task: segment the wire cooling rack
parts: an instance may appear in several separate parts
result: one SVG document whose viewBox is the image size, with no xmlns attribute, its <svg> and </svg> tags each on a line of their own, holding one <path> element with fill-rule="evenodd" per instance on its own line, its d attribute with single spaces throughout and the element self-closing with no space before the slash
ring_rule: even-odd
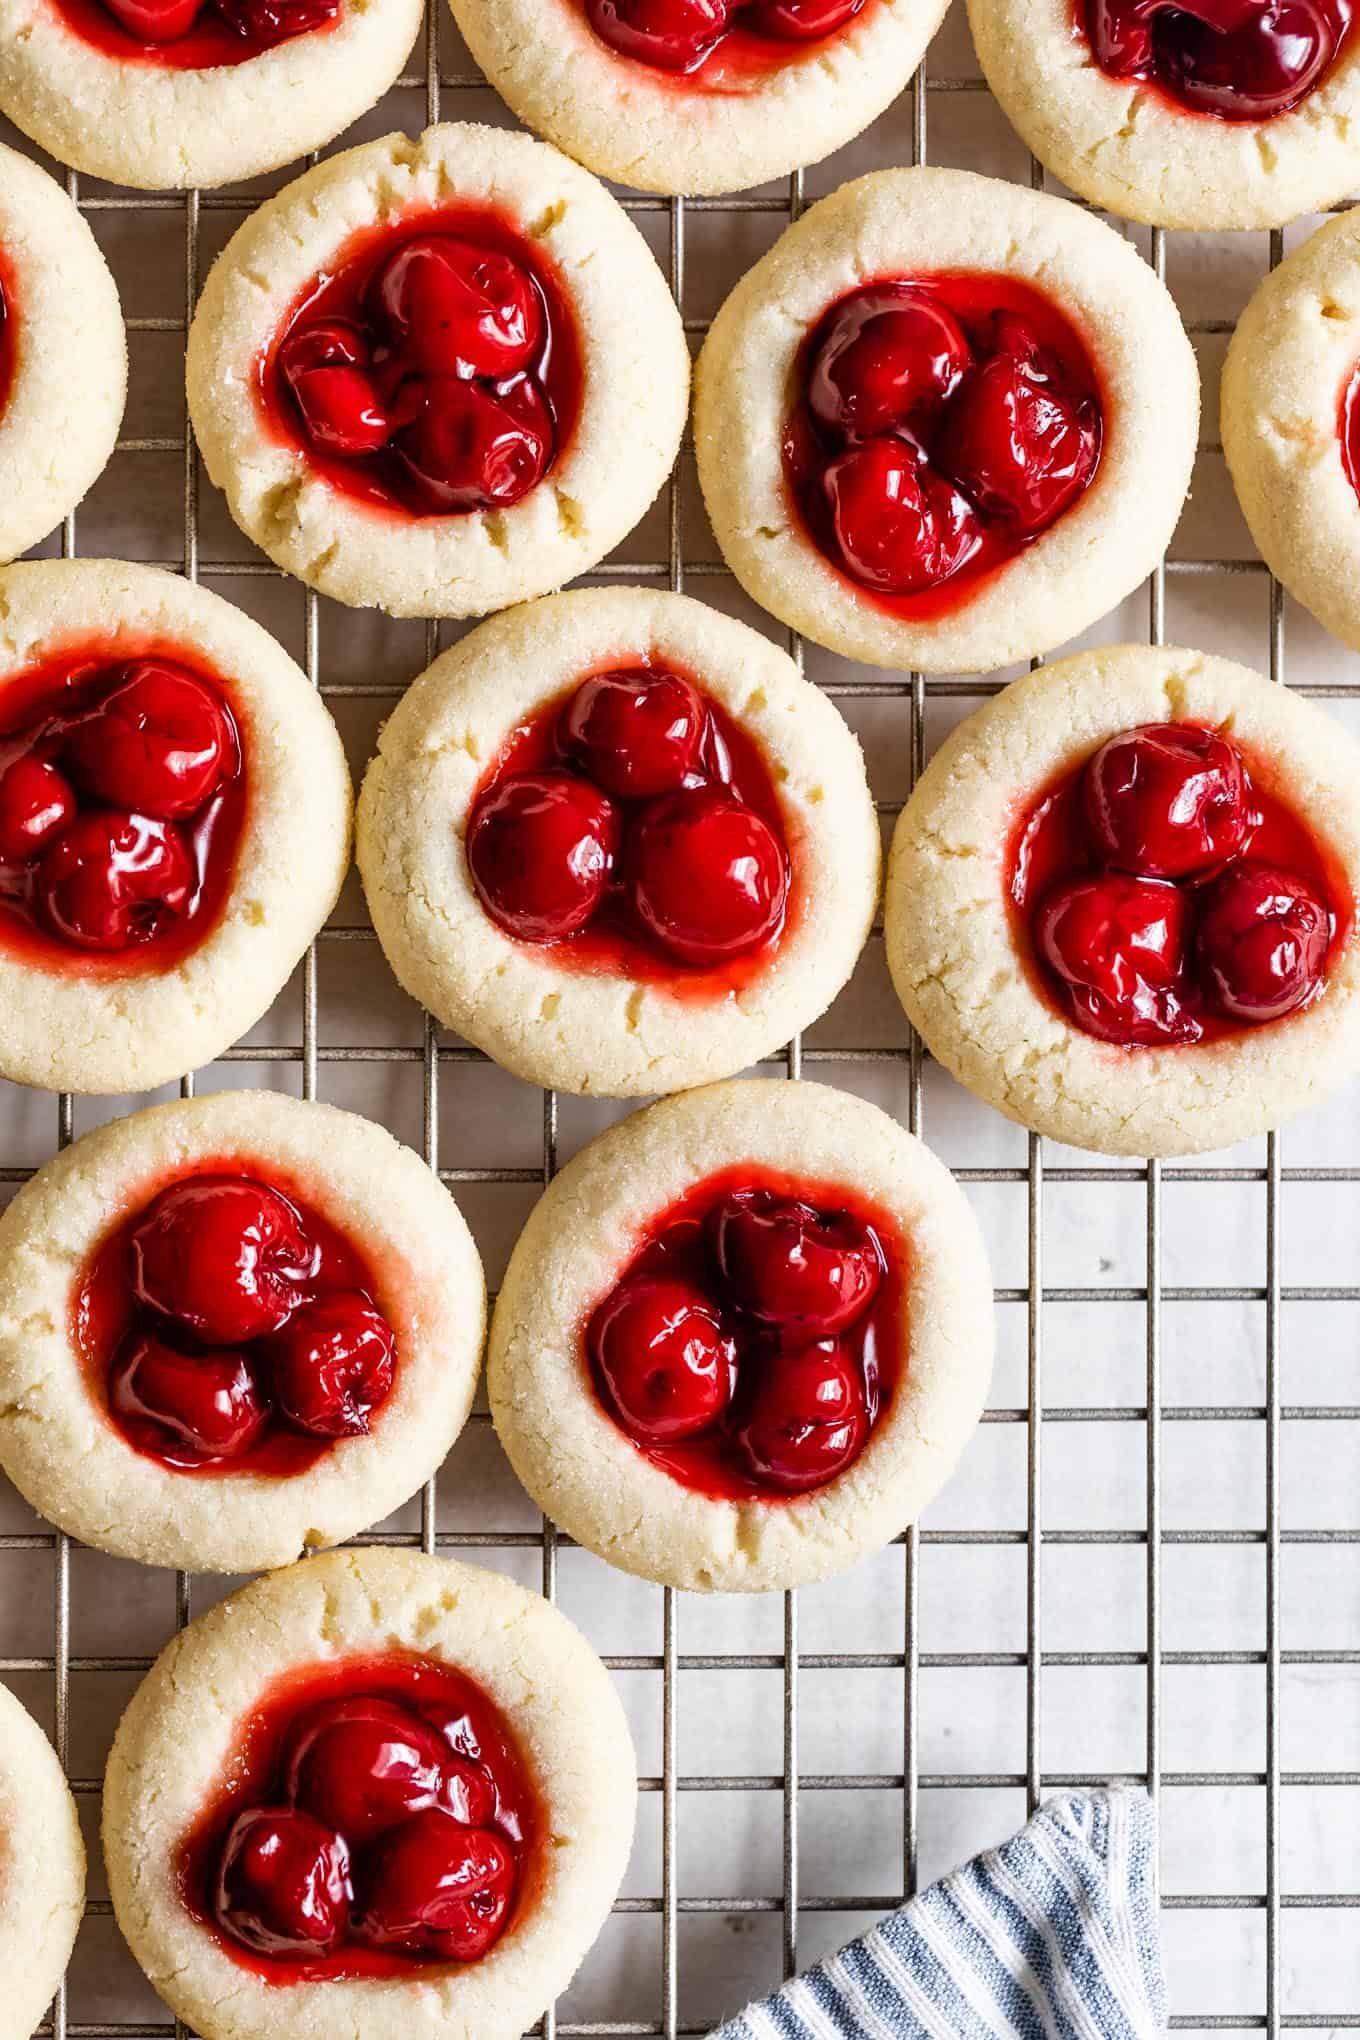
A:
<svg viewBox="0 0 1360 2040">
<path fill-rule="evenodd" d="M 1174 2027 L 1187 2031 L 1360 2031 L 1353 1798 L 1360 1781 L 1360 1662 L 1354 1402 L 1345 1400 L 1360 1284 L 1345 1218 L 1360 1164 L 1360 1124 L 1346 1110 L 1283 1138 L 1188 1166 L 1102 1164 L 1008 1129 L 929 1066 L 889 998 L 876 937 L 851 996 L 761 1073 L 863 1088 L 937 1143 L 970 1189 L 993 1243 L 1002 1354 L 996 1397 L 962 1471 L 925 1526 L 841 1585 L 758 1601 L 708 1602 L 622 1580 L 529 1513 L 480 1410 L 438 1482 L 370 1540 L 468 1553 L 560 1597 L 607 1654 L 637 1729 L 644 1775 L 638 1849 L 613 1920 L 544 2035 L 691 2035 L 829 1949 L 974 1846 L 999 1839 L 1050 1791 L 1116 1777 L 1146 1785 L 1162 1806 Z M 123 285 L 133 359 L 133 401 L 110 475 L 60 533 L 60 549 L 152 556 L 262 615 L 305 661 L 363 766 L 379 718 L 447 635 L 331 608 L 244 546 L 201 478 L 179 395 L 179 353 L 206 262 L 252 204 L 289 173 L 240 194 L 134 195 L 65 176 Z M 603 1110 L 528 1092 L 397 1000 L 354 889 L 269 1020 L 193 1084 L 273 1083 L 367 1109 L 415 1144 L 465 1204 L 494 1272 L 535 1194 Z M 231 1584 L 156 1575 L 83 1551 L 0 1494 L 0 1672 L 49 1725 L 93 1838 L 103 1755 L 120 1706 L 168 1634 Z M 731 282 L 812 195 L 881 162 L 926 162 L 942 127 L 946 159 L 1043 183 L 986 96 L 961 24 L 951 21 L 905 101 L 836 161 L 768 193 L 706 201 L 624 198 L 657 252 L 694 336 Z M 1088 639 L 1165 635 L 1170 596 L 1179 637 L 1242 656 L 1285 681 L 1285 600 L 1243 541 L 1211 435 L 1178 549 L 1150 585 Z M 871 676 L 808 648 L 807 665 L 860 729 L 889 819 L 942 729 L 1004 680 Z M 93 1849 L 90 1909 L 69 1978 L 43 2030 L 59 2040 L 177 2034 L 119 1943 Z M 1134 237 L 1180 296 L 1207 378 L 1251 283 L 1285 251 L 1282 234 L 1223 243 L 1155 233 Z M 747 614 L 708 537 L 687 453 L 658 515 L 598 578 L 670 585 Z M 402 79 L 361 133 L 452 117 L 506 119 L 432 2 L 420 70 Z M 2 1087 L 8 1187 L 84 1126 L 133 1102 L 46 1100 Z M 1304 688 L 1345 710 L 1360 681 L 1302 617 Z M 1303 1280 L 1286 1282 L 1285 1201 L 1304 1229 Z M 182 304 L 138 312 L 181 267 Z M 1296 1434 L 1302 1448 L 1286 1513 L 1281 1466 Z M 1283 1401 L 1285 1362 L 1315 1401 Z"/>
</svg>

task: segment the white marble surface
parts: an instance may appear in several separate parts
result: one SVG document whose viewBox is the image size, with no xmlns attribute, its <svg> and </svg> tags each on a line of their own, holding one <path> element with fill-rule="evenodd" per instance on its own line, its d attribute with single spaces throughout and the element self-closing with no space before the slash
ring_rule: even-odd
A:
<svg viewBox="0 0 1360 2040">
<path fill-rule="evenodd" d="M 1136 1166 L 1077 1181 L 1057 1177 L 1091 1159 L 1046 1147 L 1042 1214 L 1045 1287 L 1071 1295 L 1042 1306 L 1042 1523 L 1046 1532 L 1037 1625 L 1045 1654 L 1101 1653 L 1113 1664 L 1046 1663 L 1038 1686 L 1042 1776 L 1142 1772 L 1146 1763 L 1145 1184 Z M 1265 1892 L 1265 1307 L 1260 1300 L 1162 1303 L 1162 1741 L 1165 1891 L 1174 1897 Z M 1026 1773 L 1027 1187 L 1023 1179 L 970 1185 L 996 1264 L 1000 1353 L 990 1421 L 927 1520 L 919 1571 L 919 1773 L 956 1779 Z M 1313 1541 L 1317 1532 L 1360 1534 L 1360 1437 L 1355 1304 L 1287 1296 L 1281 1312 L 1280 1393 L 1287 1408 L 1337 1413 L 1285 1417 L 1281 1450 L 1281 1639 L 1285 1652 L 1360 1654 L 1356 1546 Z M 679 1672 L 677 1878 L 679 1898 L 780 1899 L 783 1794 L 685 1789 L 687 1776 L 769 1777 L 782 1771 L 784 1676 L 776 1669 Z M 1286 1663 L 1280 1678 L 1281 1888 L 1289 1899 L 1360 1891 L 1356 1787 L 1289 1782 L 1290 1774 L 1360 1772 L 1360 1683 L 1353 1663 Z M 1247 1173 L 1213 1185 L 1168 1168 L 1162 1193 L 1164 1284 L 1170 1289 L 1262 1287 L 1266 1279 L 1265 1142 L 1207 1160 Z M 900 1778 L 905 1768 L 904 1676 L 894 1668 L 800 1671 L 798 1760 L 804 1775 Z M 799 1891 L 805 1902 L 902 1891 L 903 1794 L 894 1784 L 799 1794 Z M 1267 1916 L 1247 1910 L 1170 1910 L 1165 1924 L 1174 2009 L 1189 2024 L 1264 2025 Z M 675 2009 L 680 2029 L 699 2029 L 781 1975 L 779 1912 L 680 1911 Z M 450 1167 L 537 1166 L 542 1153 L 541 1097 L 493 1069 L 449 1065 L 440 1082 L 440 1158 Z M 153 1653 L 175 1622 L 175 1579 L 79 1551 L 71 1559 L 71 1649 L 77 1660 Z M 1288 1904 L 1278 1954 L 1281 2011 L 1335 2033 L 1360 2026 L 1360 1947 L 1354 1912 Z M 178 560 L 183 544 L 177 452 L 120 453 L 78 519 L 81 550 Z M 663 2031 L 662 1922 L 654 1911 L 616 1916 L 561 2009 L 564 2021 L 612 2021 L 613 2033 Z M 905 1555 L 900 1546 L 798 1602 L 801 1652 L 902 1655 L 905 1645 Z M 1287 1290 L 1360 1283 L 1360 1180 L 1285 1181 L 1280 1276 Z M 328 943 L 320 950 L 320 1044 L 419 1046 L 422 1026 L 370 944 Z M 176 208 L 92 214 L 134 319 L 176 318 L 183 307 L 184 220 Z M 644 1658 L 662 1651 L 662 1595 L 570 1550 L 559 1559 L 560 1599 L 606 1653 Z M 1167 635 L 1265 666 L 1268 598 L 1265 578 L 1172 577 L 1167 584 Z M 440 1478 L 439 1528 L 487 1536 L 539 1529 L 483 1421 L 467 1432 Z M 1229 561 L 1252 557 L 1217 448 L 1216 385 L 1224 338 L 1197 334 L 1207 407 L 1195 488 L 1172 556 Z M 1167 275 L 1189 322 L 1231 319 L 1268 263 L 1267 236 L 1167 240 Z M 396 688 L 423 665 L 424 630 L 319 605 L 322 682 Z M 920 1868 L 927 1878 L 1023 1820 L 1025 1789 L 952 1783 L 920 1792 Z M 686 316 L 701 320 L 779 229 L 778 216 L 687 213 Z M 930 95 L 930 159 L 1027 180 L 1029 160 L 986 94 L 937 90 Z M 924 1093 L 925 1136 L 958 1168 L 1024 1170 L 1026 1139 L 929 1068 Z M 105 1914 L 83 1930 L 69 2000 L 76 2024 L 162 2018 Z M 782 1601 L 678 1599 L 674 1623 L 680 1657 L 782 1653 Z M 0 1656 L 41 1657 L 53 1651 L 51 1552 L 0 1552 Z M 321 1062 L 319 1091 L 420 1142 L 420 1065 Z M 176 438 L 183 430 L 177 334 L 134 331 L 129 438 Z M 905 1033 L 874 941 L 849 992 L 808 1038 L 809 1046 L 900 1047 Z M 92 1669 L 72 1673 L 71 1767 L 93 1780 L 134 1673 Z M 1360 1090 L 1281 1139 L 1285 1172 L 1360 1169 Z M 883 697 L 847 702 L 883 802 L 900 801 L 908 783 L 907 704 Z M 911 160 L 911 106 L 905 100 L 853 146 L 806 177 L 812 196 L 868 167 Z M 496 1278 L 534 1193 L 529 1186 L 470 1185 L 459 1191 Z M 0 1086 L 4 1162 L 37 1165 L 56 1144 L 56 1102 Z M 1360 682 L 1355 660 L 1287 605 L 1285 675 L 1290 684 Z M 303 653 L 303 595 L 296 585 L 237 578 L 214 583 Z M 662 1773 L 662 1679 L 649 1668 L 618 1673 L 649 1781 Z M 660 1792 L 645 1793 L 627 1896 L 658 1901 L 662 1888 Z M 812 1070 L 906 1112 L 906 1076 L 899 1065 L 859 1063 Z M 375 695 L 333 699 L 356 769 L 367 757 L 384 703 Z M 798 1919 L 798 1955 L 809 1960 L 863 1924 L 861 1915 L 818 1908 Z M 249 559 L 215 492 L 202 486 L 203 560 Z M 935 78 L 977 76 L 958 5 L 930 53 Z M 300 1040 L 301 988 L 297 982 L 249 1039 L 266 1048 Z M 299 1084 L 297 1064 L 243 1063 L 203 1072 L 201 1084 Z M 681 482 L 687 558 L 715 557 L 688 464 Z M 356 133 L 421 123 L 424 93 L 398 91 Z M 1090 643 L 1146 633 L 1146 590 L 1088 634 Z M 608 1107 L 562 1102 L 563 1155 L 611 1116 Z M 446 115 L 506 121 L 493 94 L 445 92 Z M 539 1583 L 539 1551 L 491 1545 L 484 1560 Z M 659 510 L 621 554 L 632 561 L 664 557 L 665 519 Z M 725 578 L 704 578 L 691 591 L 767 627 Z M 22 1696 L 50 1721 L 51 1674 L 7 1673 Z M 927 704 L 929 745 L 972 703 L 936 693 Z M 214 203 L 200 217 L 205 261 L 240 216 Z M 78 1101 L 76 1130 L 127 1108 L 128 1100 Z M 0 1530 L 37 1527 L 13 1494 L 0 1493 Z M 664 208 L 638 218 L 664 260 L 671 223 Z M 814 651 L 808 669 L 821 680 L 863 675 Z M 363 902 L 352 879 L 335 921 L 362 924 Z M 998 1668 L 929 1662 L 974 1653 L 1019 1658 Z M 961 1532 L 1011 1534 L 1010 1542 L 931 1542 Z M 1223 1666 L 1184 1665 L 1178 1653 L 1233 1653 Z M 1232 1782 L 1180 1785 L 1185 1773 L 1228 1773 Z M 1357 705 L 1333 701 L 1330 712 L 1360 728 Z M 1133 1292 L 1122 1302 L 1082 1297 L 1100 1287 Z M 1108 1534 L 1101 1544 L 1062 1542 L 1075 1530 Z M 445 68 L 468 68 L 449 35 Z M 223 1589 L 196 1582 L 196 1609 Z"/>
</svg>

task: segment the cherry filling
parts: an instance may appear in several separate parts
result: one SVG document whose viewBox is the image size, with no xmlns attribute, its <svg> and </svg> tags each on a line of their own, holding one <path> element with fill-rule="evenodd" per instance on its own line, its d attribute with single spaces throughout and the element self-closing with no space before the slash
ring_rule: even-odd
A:
<svg viewBox="0 0 1360 2040">
<path fill-rule="evenodd" d="M 238 1732 L 227 1776 L 180 1848 L 179 1883 L 185 1906 L 242 1965 L 276 1983 L 398 1976 L 418 1966 L 476 1962 L 501 1939 L 532 1892 L 538 1810 L 523 1760 L 499 1708 L 470 1678 L 441 1664 L 392 1656 L 305 1670 L 276 1683 Z"/>
<path fill-rule="evenodd" d="M 0 249 L 0 415 L 3 413 L 12 389 L 17 359 L 18 318 L 16 294 L 12 272 Z"/>
<path fill-rule="evenodd" d="M 1348 374 L 1342 388 L 1338 416 L 1338 433 L 1343 469 L 1354 492 L 1360 499 L 1360 362 Z"/>
<path fill-rule="evenodd" d="M 754 971 L 787 924 L 791 865 L 777 798 L 756 744 L 688 677 L 669 667 L 645 661 L 595 673 L 515 732 L 475 795 L 465 841 L 469 873 L 486 912 L 509 935 L 547 948 L 568 967 L 673 981 L 677 971 L 722 975 L 723 990 Z"/>
<path fill-rule="evenodd" d="M 1015 932 L 1046 995 L 1079 1029 L 1122 1047 L 1189 1044 L 1282 1018 L 1320 996 L 1331 954 L 1348 937 L 1352 912 L 1344 881 L 1300 819 L 1259 781 L 1241 747 L 1221 731 L 1189 723 L 1137 727 L 1111 738 L 1078 771 L 1066 774 L 1025 811 L 1009 847 L 1008 888 Z"/>
<path fill-rule="evenodd" d="M 565 288 L 545 256 L 507 219 L 485 207 L 450 206 L 359 232 L 341 248 L 330 268 L 305 287 L 261 360 L 261 402 L 275 436 L 306 454 L 311 465 L 340 491 L 388 512 L 421 517 L 508 510 L 539 484 L 568 445 L 581 404 L 584 374 L 575 320 Z"/>
<path fill-rule="evenodd" d="M 1354 18 L 1354 0 L 1165 0 L 1078 0 L 1078 16 L 1099 67 L 1111 77 L 1151 84 L 1187 110 L 1229 121 L 1263 121 L 1290 111 L 1323 81 L 1346 44 Z"/>
<path fill-rule="evenodd" d="M 174 69 L 217 69 L 242 64 L 295 37 L 336 28 L 342 17 L 344 0 L 48 0 L 68 27 L 85 42 L 112 58 Z"/>
<path fill-rule="evenodd" d="M 942 272 L 919 278 L 889 278 L 863 286 L 831 306 L 805 339 L 798 363 L 799 402 L 788 420 L 782 451 L 786 486 L 807 531 L 820 550 L 853 584 L 903 614 L 936 614 L 965 600 L 981 577 L 1001 567 L 1051 527 L 1088 489 L 1099 466 L 1105 422 L 1093 362 L 1073 326 L 1042 293 L 1008 276 Z"/>
<path fill-rule="evenodd" d="M 136 1451 L 180 1472 L 292 1474 L 315 1462 L 335 1438 L 367 1434 L 393 1386 L 397 1361 L 396 1333 L 377 1302 L 375 1277 L 357 1249 L 293 1189 L 251 1163 L 225 1160 L 173 1179 L 114 1230 L 97 1249 L 76 1285 L 72 1332 L 96 1394 L 106 1397 L 110 1420 Z"/>
<path fill-rule="evenodd" d="M 197 666 L 176 647 L 114 657 L 98 646 L 76 648 L 33 667 L 0 690 L 0 945 L 31 962 L 86 974 L 120 975 L 171 967 L 198 945 L 220 915 L 231 882 L 245 814 L 246 776 L 241 736 L 220 677 Z"/>
<path fill-rule="evenodd" d="M 595 35 L 616 53 L 672 78 L 700 88 L 721 90 L 779 68 L 802 55 L 813 55 L 877 0 L 584 0 L 585 17 Z"/>
<path fill-rule="evenodd" d="M 715 1497 L 777 1499 L 821 1488 L 856 1460 L 897 1384 L 906 1258 L 898 1226 L 886 1213 L 841 1191 L 752 1168 L 738 1168 L 706 1180 L 655 1221 L 644 1245 L 589 1318 L 584 1337 L 586 1360 L 602 1405 L 642 1452 L 686 1486 Z"/>
</svg>

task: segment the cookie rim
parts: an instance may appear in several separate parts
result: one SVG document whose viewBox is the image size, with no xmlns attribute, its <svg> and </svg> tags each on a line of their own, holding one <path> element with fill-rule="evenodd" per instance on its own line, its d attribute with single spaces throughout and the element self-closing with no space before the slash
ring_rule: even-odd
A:
<svg viewBox="0 0 1360 2040">
<path fill-rule="evenodd" d="M 990 1376 L 993 1338 L 993 1285 L 977 1222 L 961 1189 L 938 1157 L 876 1106 L 821 1084 L 757 1079 L 726 1082 L 668 1097 L 615 1124 L 580 1150 L 545 1191 L 518 1240 L 501 1286 L 488 1345 L 487 1388 L 495 1429 L 517 1476 L 544 1513 L 585 1547 L 625 1571 L 684 1591 L 765 1592 L 827 1579 L 890 1542 L 918 1516 L 949 1476 L 981 1417 Z M 692 1185 L 739 1160 L 790 1171 L 815 1181 L 843 1181 L 900 1213 L 909 1245 L 905 1338 L 900 1387 L 853 1465 L 820 1490 L 777 1502 L 711 1498 L 681 1485 L 639 1451 L 606 1412 L 590 1384 L 579 1341 L 584 1319 L 632 1257 L 645 1224 Z"/>
<path fill-rule="evenodd" d="M 189 331 L 186 360 L 189 412 L 210 478 L 223 490 L 236 523 L 275 563 L 331 599 L 412 617 L 481 615 L 542 594 L 595 567 L 645 514 L 671 473 L 687 415 L 690 365 L 680 314 L 646 242 L 618 201 L 569 157 L 525 134 L 457 121 L 430 127 L 416 140 L 397 133 L 348 149 L 315 165 L 254 211 L 232 236 L 208 276 Z M 354 232 L 434 205 L 494 205 L 558 267 L 576 319 L 585 380 L 580 411 L 570 442 L 542 482 L 509 511 L 402 519 L 344 496 L 311 470 L 306 454 L 274 440 L 262 421 L 255 388 L 258 357 L 299 293 Z"/>
<path fill-rule="evenodd" d="M 811 207 L 734 287 L 713 323 L 696 367 L 695 444 L 700 482 L 719 549 L 748 594 L 794 629 L 843 656 L 893 670 L 981 671 L 1037 656 L 1088 628 L 1145 580 L 1165 554 L 1190 484 L 1198 432 L 1199 378 L 1194 352 L 1167 287 L 1119 233 L 1069 201 L 964 171 L 915 167 L 869 172 Z M 884 275 L 961 269 L 1013 275 L 1050 295 L 1082 334 L 1103 387 L 1105 428 L 1101 465 L 1084 495 L 1028 548 L 980 583 L 958 608 L 935 619 L 901 619 L 833 567 L 803 530 L 785 491 L 780 450 L 796 356 L 808 327 L 843 294 Z"/>
<path fill-rule="evenodd" d="M 1335 721 L 1307 700 L 1228 660 L 1175 646 L 1116 645 L 1074 655 L 1016 681 L 957 726 L 931 760 L 897 823 L 885 894 L 885 947 L 898 998 L 936 1060 L 985 1102 L 1032 1131 L 1102 1154 L 1163 1157 L 1212 1151 L 1261 1134 L 1325 1097 L 1360 1065 L 1360 945 L 1355 930 L 1331 966 L 1325 994 L 1304 1011 L 1265 1026 L 1192 1046 L 1125 1050 L 1099 1042 L 1067 1021 L 1036 990 L 1010 936 L 1000 861 L 1017 813 L 1039 789 L 1092 754 L 1106 738 L 1140 724 L 1190 719 L 1225 728 L 1277 773 L 1274 783 L 1360 892 L 1360 748 Z M 947 952 L 932 931 L 943 914 L 951 933 Z"/>
<path fill-rule="evenodd" d="M 45 151 L 78 171 L 136 189 L 157 191 L 222 186 L 272 172 L 326 145 L 377 103 L 399 76 L 419 33 L 423 0 L 345 0 L 346 14 L 333 30 L 294 37 L 237 65 L 183 70 L 117 58 L 92 46 L 40 0 L 0 0 L 0 111 Z"/>
<path fill-rule="evenodd" d="M 384 1519 L 435 1473 L 468 1419 L 479 1375 L 485 1324 L 485 1286 L 479 1254 L 454 1199 L 416 1154 L 360 1115 L 277 1092 L 228 1090 L 152 1106 L 88 1132 L 37 1172 L 0 1217 L 0 1466 L 33 1507 L 65 1532 L 115 1556 L 191 1571 L 246 1572 L 287 1564 L 306 1551 L 335 1544 Z M 212 1478 L 178 1473 L 135 1451 L 95 1403 L 68 1328 L 71 1296 L 79 1269 L 102 1237 L 172 1172 L 236 1154 L 271 1162 L 293 1178 L 311 1202 L 358 1243 L 379 1276 L 380 1301 L 398 1333 L 397 1381 L 370 1436 L 340 1440 L 312 1466 L 286 1478 L 245 1473 Z M 116 1496 L 120 1519 L 107 1521 Z"/>
<path fill-rule="evenodd" d="M 0 1956 L 7 1978 L 7 2030 L 17 2040 L 29 2034 L 45 2013 L 66 1972 L 85 1910 L 86 1856 L 74 1797 L 52 1744 L 16 1695 L 0 1682 L 0 1912 Z M 5 1873 L 17 1862 L 24 1873 L 16 1880 Z"/>
<path fill-rule="evenodd" d="M 759 631 L 681 594 L 606 587 L 551 596 L 488 620 L 441 655 L 416 679 L 387 723 L 364 779 L 357 812 L 357 858 L 371 917 L 388 963 L 409 995 L 515 1075 L 541 1087 L 600 1096 L 650 1095 L 727 1077 L 772 1053 L 826 1011 L 850 977 L 870 931 L 879 894 L 880 834 L 858 741 L 835 706 Z M 486 913 L 468 875 L 462 844 L 475 790 L 514 728 L 614 657 L 624 663 L 644 650 L 684 665 L 760 743 L 780 797 L 790 849 L 801 875 L 799 904 L 787 935 L 766 969 L 740 990 L 705 1005 L 673 996 L 651 980 L 567 971 L 501 931 Z"/>
<path fill-rule="evenodd" d="M 340 2025 L 380 2040 L 514 2040 L 565 1987 L 604 1923 L 624 1873 L 633 1833 L 636 1771 L 629 1728 L 611 1678 L 585 1637 L 559 1610 L 504 1575 L 432 1554 L 370 1546 L 313 1558 L 245 1586 L 194 1621 L 167 1646 L 130 1701 L 114 1739 L 104 1783 L 103 1839 L 115 1915 L 137 1960 L 167 2004 L 208 2040 L 325 2039 Z M 270 1678 L 299 1664 L 297 1640 L 304 1623 L 315 1625 L 317 1646 L 307 1663 L 401 1646 L 468 1671 L 507 1715 L 551 1815 L 551 1845 L 539 1852 L 545 1878 L 532 1911 L 475 1965 L 430 1973 L 416 1989 L 405 1979 L 293 1984 L 281 2004 L 278 1988 L 240 1965 L 184 1910 L 168 1855 L 220 1773 L 232 1726 Z M 210 1681 L 219 1708 L 204 1734 L 203 1686 Z"/>
</svg>

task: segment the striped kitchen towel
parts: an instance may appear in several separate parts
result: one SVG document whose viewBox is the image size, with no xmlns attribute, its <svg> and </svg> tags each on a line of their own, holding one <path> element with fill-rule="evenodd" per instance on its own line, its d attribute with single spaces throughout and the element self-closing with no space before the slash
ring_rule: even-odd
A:
<svg viewBox="0 0 1360 2040">
<path fill-rule="evenodd" d="M 1043 1808 L 1014 1840 L 967 1863 L 880 1923 L 870 1933 L 722 2027 L 712 2040 L 1158 2040 L 1166 2031 L 1167 2009 L 1158 1920 L 1156 1814 L 1144 1792 L 1112 1789 L 1056 1799 Z"/>
</svg>

